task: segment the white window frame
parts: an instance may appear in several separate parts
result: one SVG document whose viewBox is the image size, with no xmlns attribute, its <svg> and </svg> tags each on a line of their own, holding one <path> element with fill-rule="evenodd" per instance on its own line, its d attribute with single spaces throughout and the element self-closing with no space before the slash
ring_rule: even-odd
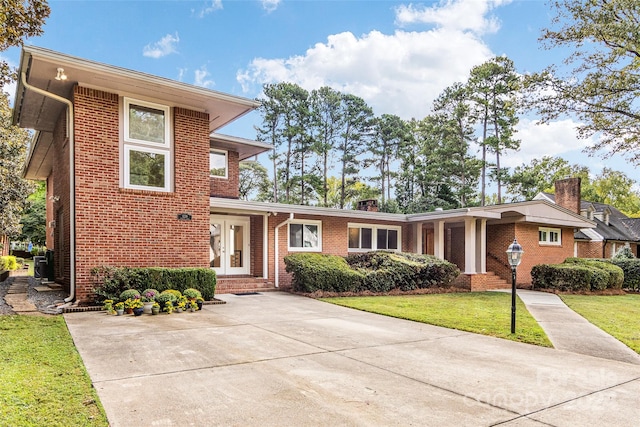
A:
<svg viewBox="0 0 640 427">
<path fill-rule="evenodd" d="M 171 144 L 171 131 L 170 108 L 169 106 L 143 101 L 125 97 L 124 100 L 124 112 L 123 116 L 124 122 L 124 141 L 130 143 L 170 148 Z M 136 139 L 129 136 L 129 108 L 131 104 L 163 111 L 165 119 L 164 134 L 164 143 L 159 143 L 159 142 Z"/>
<path fill-rule="evenodd" d="M 173 145 L 172 132 L 171 107 L 164 105 L 135 99 L 131 98 L 123 97 L 123 108 L 122 112 L 123 118 L 123 129 L 122 136 L 123 140 L 122 149 L 121 174 L 123 187 L 127 189 L 141 190 L 159 192 L 171 192 L 173 183 L 173 162 L 172 149 Z M 136 139 L 129 136 L 129 109 L 132 104 L 155 109 L 164 112 L 164 143 Z M 131 183 L 130 170 L 130 150 L 146 153 L 153 153 L 165 155 L 164 172 L 164 185 L 160 187 L 137 185 Z"/>
<path fill-rule="evenodd" d="M 377 233 L 378 229 L 393 230 L 397 231 L 397 249 L 380 249 L 382 250 L 386 250 L 398 252 L 402 252 L 402 227 L 400 226 L 380 224 L 354 223 L 347 223 L 347 246 L 348 252 L 359 253 L 378 250 L 377 245 Z M 372 229 L 372 249 L 364 248 L 349 248 L 349 228 L 368 228 Z"/>
<path fill-rule="evenodd" d="M 161 150 L 152 148 L 129 145 L 127 143 L 124 147 L 124 184 L 125 188 L 134 189 L 155 191 L 168 192 L 170 191 L 170 172 L 171 156 L 169 150 Z M 162 187 L 156 187 L 131 184 L 130 179 L 130 151 L 136 151 L 146 153 L 153 153 L 165 155 L 164 171 L 165 181 L 165 185 Z"/>
<path fill-rule="evenodd" d="M 287 230 L 287 243 L 288 251 L 293 252 L 322 252 L 322 221 L 318 220 L 292 220 L 288 223 Z M 292 247 L 290 240 L 290 226 L 293 224 L 302 224 L 304 229 L 304 225 L 313 225 L 317 226 L 318 232 L 318 247 Z"/>
<path fill-rule="evenodd" d="M 543 227 L 539 227 L 538 231 L 539 231 L 539 245 L 556 246 L 562 246 L 562 229 L 558 228 Z M 558 237 L 557 241 L 551 241 L 551 233 L 556 233 Z M 540 239 L 540 233 L 542 232 L 546 233 L 544 239 Z"/>
<path fill-rule="evenodd" d="M 229 153 L 227 150 L 215 149 L 210 149 L 210 154 L 214 153 L 219 154 L 224 154 L 225 158 L 225 175 L 223 176 L 209 174 L 210 178 L 223 179 L 228 179 L 229 169 Z M 211 164 L 208 165 L 211 166 Z M 211 168 L 208 169 L 211 170 Z"/>
</svg>

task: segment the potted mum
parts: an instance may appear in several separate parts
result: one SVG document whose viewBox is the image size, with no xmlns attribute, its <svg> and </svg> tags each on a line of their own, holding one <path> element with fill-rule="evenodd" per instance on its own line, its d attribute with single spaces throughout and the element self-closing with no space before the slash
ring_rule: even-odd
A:
<svg viewBox="0 0 640 427">
<path fill-rule="evenodd" d="M 144 305 L 142 301 L 139 299 L 127 299 L 129 300 L 125 301 L 125 306 L 127 306 L 132 309 L 133 313 L 135 316 L 139 316 L 143 314 L 143 309 Z"/>
<path fill-rule="evenodd" d="M 151 314 L 152 310 L 153 303 L 155 302 L 155 298 L 159 295 L 158 291 L 154 289 L 146 289 L 141 296 L 142 301 L 144 305 L 143 308 L 143 312 L 146 314 Z"/>
<path fill-rule="evenodd" d="M 103 302 L 103 311 L 104 309 L 107 313 L 108 314 L 114 314 L 115 312 L 113 306 L 113 300 L 109 299 L 108 299 Z"/>
<path fill-rule="evenodd" d="M 115 304 L 115 311 L 117 316 L 120 316 L 124 314 L 124 302 L 119 302 Z"/>
<path fill-rule="evenodd" d="M 151 313 L 152 315 L 156 315 L 159 314 L 160 310 L 160 306 L 158 302 L 153 302 L 152 308 L 151 309 Z"/>
</svg>

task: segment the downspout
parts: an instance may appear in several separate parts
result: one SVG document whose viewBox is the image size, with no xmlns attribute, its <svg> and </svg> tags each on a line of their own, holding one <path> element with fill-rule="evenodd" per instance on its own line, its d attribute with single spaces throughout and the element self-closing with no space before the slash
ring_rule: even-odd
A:
<svg viewBox="0 0 640 427">
<path fill-rule="evenodd" d="M 275 274 L 275 278 L 274 283 L 276 288 L 280 287 L 279 286 L 279 245 L 278 232 L 279 228 L 290 223 L 294 218 L 294 213 L 290 213 L 290 217 L 275 227 L 274 236 L 274 262 L 275 266 L 274 270 Z"/>
<path fill-rule="evenodd" d="M 75 299 L 75 280 L 76 276 L 75 271 L 75 247 L 76 243 L 75 238 L 75 164 L 74 159 L 75 155 L 74 150 L 74 115 L 73 104 L 70 100 L 31 85 L 27 83 L 26 76 L 26 71 L 21 71 L 21 81 L 24 87 L 37 93 L 63 103 L 67 105 L 67 137 L 69 142 L 70 196 L 70 261 L 70 295 L 64 300 L 67 304 Z"/>
</svg>

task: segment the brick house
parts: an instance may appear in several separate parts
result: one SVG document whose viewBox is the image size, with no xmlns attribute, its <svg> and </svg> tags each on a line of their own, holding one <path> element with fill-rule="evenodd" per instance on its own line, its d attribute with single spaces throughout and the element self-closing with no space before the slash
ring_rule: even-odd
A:
<svg viewBox="0 0 640 427">
<path fill-rule="evenodd" d="M 290 285 L 290 277 L 284 270 L 283 256 L 293 252 L 310 251 L 342 255 L 352 252 L 383 249 L 432 254 L 457 264 L 463 272 L 458 280 L 472 289 L 506 286 L 510 273 L 504 252 L 515 236 L 526 250 L 518 271 L 519 283 L 530 283 L 530 267 L 541 262 L 560 262 L 573 254 L 575 228 L 588 229 L 595 223 L 574 212 L 544 200 L 407 215 L 377 212 L 375 201 L 366 201 L 355 211 L 238 200 L 239 162 L 271 149 L 267 144 L 217 133 L 220 128 L 257 108 L 259 102 L 125 69 L 102 64 L 35 47 L 23 47 L 15 100 L 14 124 L 35 130 L 24 171 L 25 178 L 47 180 L 47 247 L 54 251 L 55 281 L 62 284 L 79 304 L 89 301 L 92 293 L 91 269 L 98 266 L 118 266 L 211 267 L 218 273 L 217 293 L 284 288 Z"/>
<path fill-rule="evenodd" d="M 574 235 L 574 251 L 573 256 L 584 258 L 611 258 L 623 247 L 629 247 L 636 257 L 640 257 L 640 218 L 630 218 L 613 206 L 606 204 L 581 200 L 580 191 L 581 183 L 579 178 L 570 178 L 555 182 L 555 194 L 542 192 L 537 195 L 533 200 L 543 200 L 560 205 L 579 214 L 595 223 L 595 228 L 578 229 Z"/>
</svg>

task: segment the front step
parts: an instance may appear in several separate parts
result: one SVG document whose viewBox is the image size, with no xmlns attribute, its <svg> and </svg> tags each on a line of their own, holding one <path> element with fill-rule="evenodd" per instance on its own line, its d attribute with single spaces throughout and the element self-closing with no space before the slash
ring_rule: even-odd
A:
<svg viewBox="0 0 640 427">
<path fill-rule="evenodd" d="M 254 292 L 260 292 L 277 291 L 273 283 L 263 278 L 257 278 L 249 276 L 244 277 L 218 277 L 217 281 L 215 294 L 245 293 Z"/>
<path fill-rule="evenodd" d="M 484 285 L 485 289 L 511 289 L 511 284 L 507 281 L 496 275 L 492 272 L 487 272 L 485 276 L 485 283 Z"/>
</svg>

